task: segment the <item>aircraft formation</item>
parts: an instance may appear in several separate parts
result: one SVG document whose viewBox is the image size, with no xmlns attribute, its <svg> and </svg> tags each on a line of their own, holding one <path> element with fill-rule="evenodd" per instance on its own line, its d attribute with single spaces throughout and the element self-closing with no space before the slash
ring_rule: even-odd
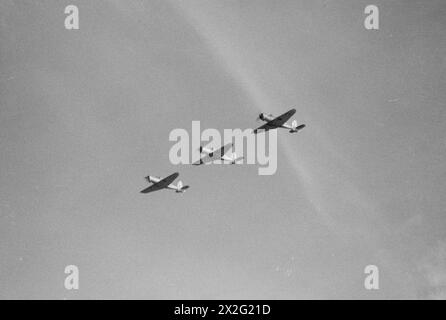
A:
<svg viewBox="0 0 446 320">
<path fill-rule="evenodd" d="M 267 131 L 280 128 L 288 129 L 290 133 L 296 133 L 306 127 L 306 124 L 297 125 L 297 121 L 293 120 L 291 124 L 286 123 L 296 112 L 294 108 L 277 117 L 270 114 L 260 113 L 257 120 L 265 121 L 265 124 L 253 130 L 254 135 L 262 131 Z M 151 185 L 139 192 L 144 194 L 160 190 L 167 189 L 173 190 L 177 193 L 183 193 L 190 187 L 186 185 L 184 187 L 181 179 L 176 185 L 172 184 L 178 177 L 180 173 L 176 172 L 164 178 L 150 176 L 144 177 Z M 232 143 L 229 143 L 216 150 L 206 148 L 201 146 L 200 149 L 200 154 L 206 154 L 196 162 L 192 165 L 200 165 L 211 162 L 215 160 L 220 160 L 229 162 L 230 164 L 234 164 L 243 159 L 243 157 L 237 157 L 234 151 L 230 156 L 227 154 L 232 147 Z"/>
</svg>

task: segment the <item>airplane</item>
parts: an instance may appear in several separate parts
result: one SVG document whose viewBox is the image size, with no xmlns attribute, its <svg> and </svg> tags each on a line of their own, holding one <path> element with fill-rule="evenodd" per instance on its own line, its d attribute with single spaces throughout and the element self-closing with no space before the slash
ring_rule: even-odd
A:
<svg viewBox="0 0 446 320">
<path fill-rule="evenodd" d="M 175 185 L 171 184 L 179 175 L 179 173 L 174 173 L 162 179 L 159 177 L 148 176 L 144 178 L 150 183 L 154 183 L 152 185 L 141 191 L 139 192 L 142 193 L 149 193 L 155 191 L 157 191 L 163 189 L 171 189 L 176 191 L 176 193 L 183 193 L 190 187 L 188 186 L 183 186 L 182 181 L 180 181 Z"/>
<path fill-rule="evenodd" d="M 254 130 L 254 134 L 258 133 L 261 130 L 265 130 L 265 132 L 272 129 L 281 128 L 289 129 L 291 133 L 295 133 L 305 128 L 306 124 L 297 125 L 297 121 L 295 120 L 292 121 L 291 125 L 285 122 L 289 119 L 296 113 L 296 109 L 292 109 L 277 117 L 270 114 L 261 113 L 257 119 L 260 120 L 266 121 L 266 123 L 259 127 Z"/>
<path fill-rule="evenodd" d="M 217 160 L 229 161 L 231 163 L 229 164 L 234 164 L 238 161 L 244 158 L 244 157 L 237 157 L 236 153 L 234 151 L 230 156 L 226 155 L 233 146 L 233 144 L 232 143 L 228 143 L 219 149 L 215 150 L 200 146 L 200 150 L 199 148 L 200 153 L 206 153 L 207 155 L 203 157 L 199 160 L 193 163 L 193 165 L 200 165 L 208 163 Z"/>
</svg>

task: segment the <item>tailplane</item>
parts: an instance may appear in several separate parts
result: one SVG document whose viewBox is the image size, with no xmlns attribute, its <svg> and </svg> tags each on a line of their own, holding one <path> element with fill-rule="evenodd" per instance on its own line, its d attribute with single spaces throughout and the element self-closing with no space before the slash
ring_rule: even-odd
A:
<svg viewBox="0 0 446 320">
<path fill-rule="evenodd" d="M 291 123 L 292 129 L 288 132 L 292 133 L 296 133 L 304 128 L 305 128 L 306 125 L 304 124 L 299 125 L 298 127 L 297 122 L 296 120 L 293 120 L 292 125 Z"/>
<path fill-rule="evenodd" d="M 242 157 L 238 157 L 237 159 L 237 154 L 234 152 L 233 151 L 231 158 L 231 164 L 237 164 L 238 161 L 244 159 L 243 155 Z"/>
</svg>

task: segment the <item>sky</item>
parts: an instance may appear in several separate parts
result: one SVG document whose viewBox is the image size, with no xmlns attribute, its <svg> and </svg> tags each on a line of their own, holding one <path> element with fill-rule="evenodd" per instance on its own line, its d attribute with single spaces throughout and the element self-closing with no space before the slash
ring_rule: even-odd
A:
<svg viewBox="0 0 446 320">
<path fill-rule="evenodd" d="M 142 1 L 0 1 L 0 299 L 446 299 L 446 140 L 443 132 L 446 125 L 446 4 L 442 1 L 274 1 L 258 0 L 234 1 L 158 0 Z M 190 131 L 192 122 L 199 119 L 202 129 L 252 128 L 258 125 L 255 119 L 261 111 L 277 115 L 296 107 L 295 120 L 308 126 L 297 134 L 278 131 L 278 166 L 275 175 L 259 176 L 257 165 L 172 165 L 169 160 L 169 132 L 180 127 Z M 191 186 L 184 195 L 166 190 L 142 195 L 146 175 L 165 176 L 178 171 L 182 182 Z M 80 30 L 66 30 L 64 8 L 71 3 L 79 7 Z M 379 8 L 379 30 L 364 29 L 364 8 L 371 3 Z M 379 267 L 379 290 L 364 289 L 364 269 L 368 264 Z M 65 290 L 66 265 L 79 267 L 79 290 Z"/>
</svg>

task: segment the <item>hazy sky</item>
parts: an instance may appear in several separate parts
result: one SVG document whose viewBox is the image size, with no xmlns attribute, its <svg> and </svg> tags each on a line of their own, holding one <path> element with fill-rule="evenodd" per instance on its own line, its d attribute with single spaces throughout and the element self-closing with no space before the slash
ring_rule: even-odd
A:
<svg viewBox="0 0 446 320">
<path fill-rule="evenodd" d="M 442 1 L 265 1 L 160 1 L 0 1 L 0 298 L 40 298 L 257 299 L 446 298 L 446 72 L 446 3 Z M 173 166 L 169 160 L 169 133 L 176 128 L 191 130 L 191 121 L 200 119 L 202 128 L 253 128 L 259 112 L 279 114 L 296 107 L 295 119 L 308 126 L 298 134 L 278 133 L 278 172 L 273 176 L 258 176 L 256 165 Z M 164 191 L 143 195 L 138 192 L 148 185 L 143 178 L 147 174 L 164 176 L 177 171 L 190 189 L 184 194 Z M 80 290 L 68 292 L 64 287 L 64 266 L 72 264 L 80 268 Z M 380 267 L 380 290 L 364 290 L 364 267 L 372 263 Z M 71 3 L 80 7 L 80 30 L 64 29 L 64 8 Z M 380 8 L 380 30 L 364 29 L 364 8 L 371 3 Z"/>
</svg>

